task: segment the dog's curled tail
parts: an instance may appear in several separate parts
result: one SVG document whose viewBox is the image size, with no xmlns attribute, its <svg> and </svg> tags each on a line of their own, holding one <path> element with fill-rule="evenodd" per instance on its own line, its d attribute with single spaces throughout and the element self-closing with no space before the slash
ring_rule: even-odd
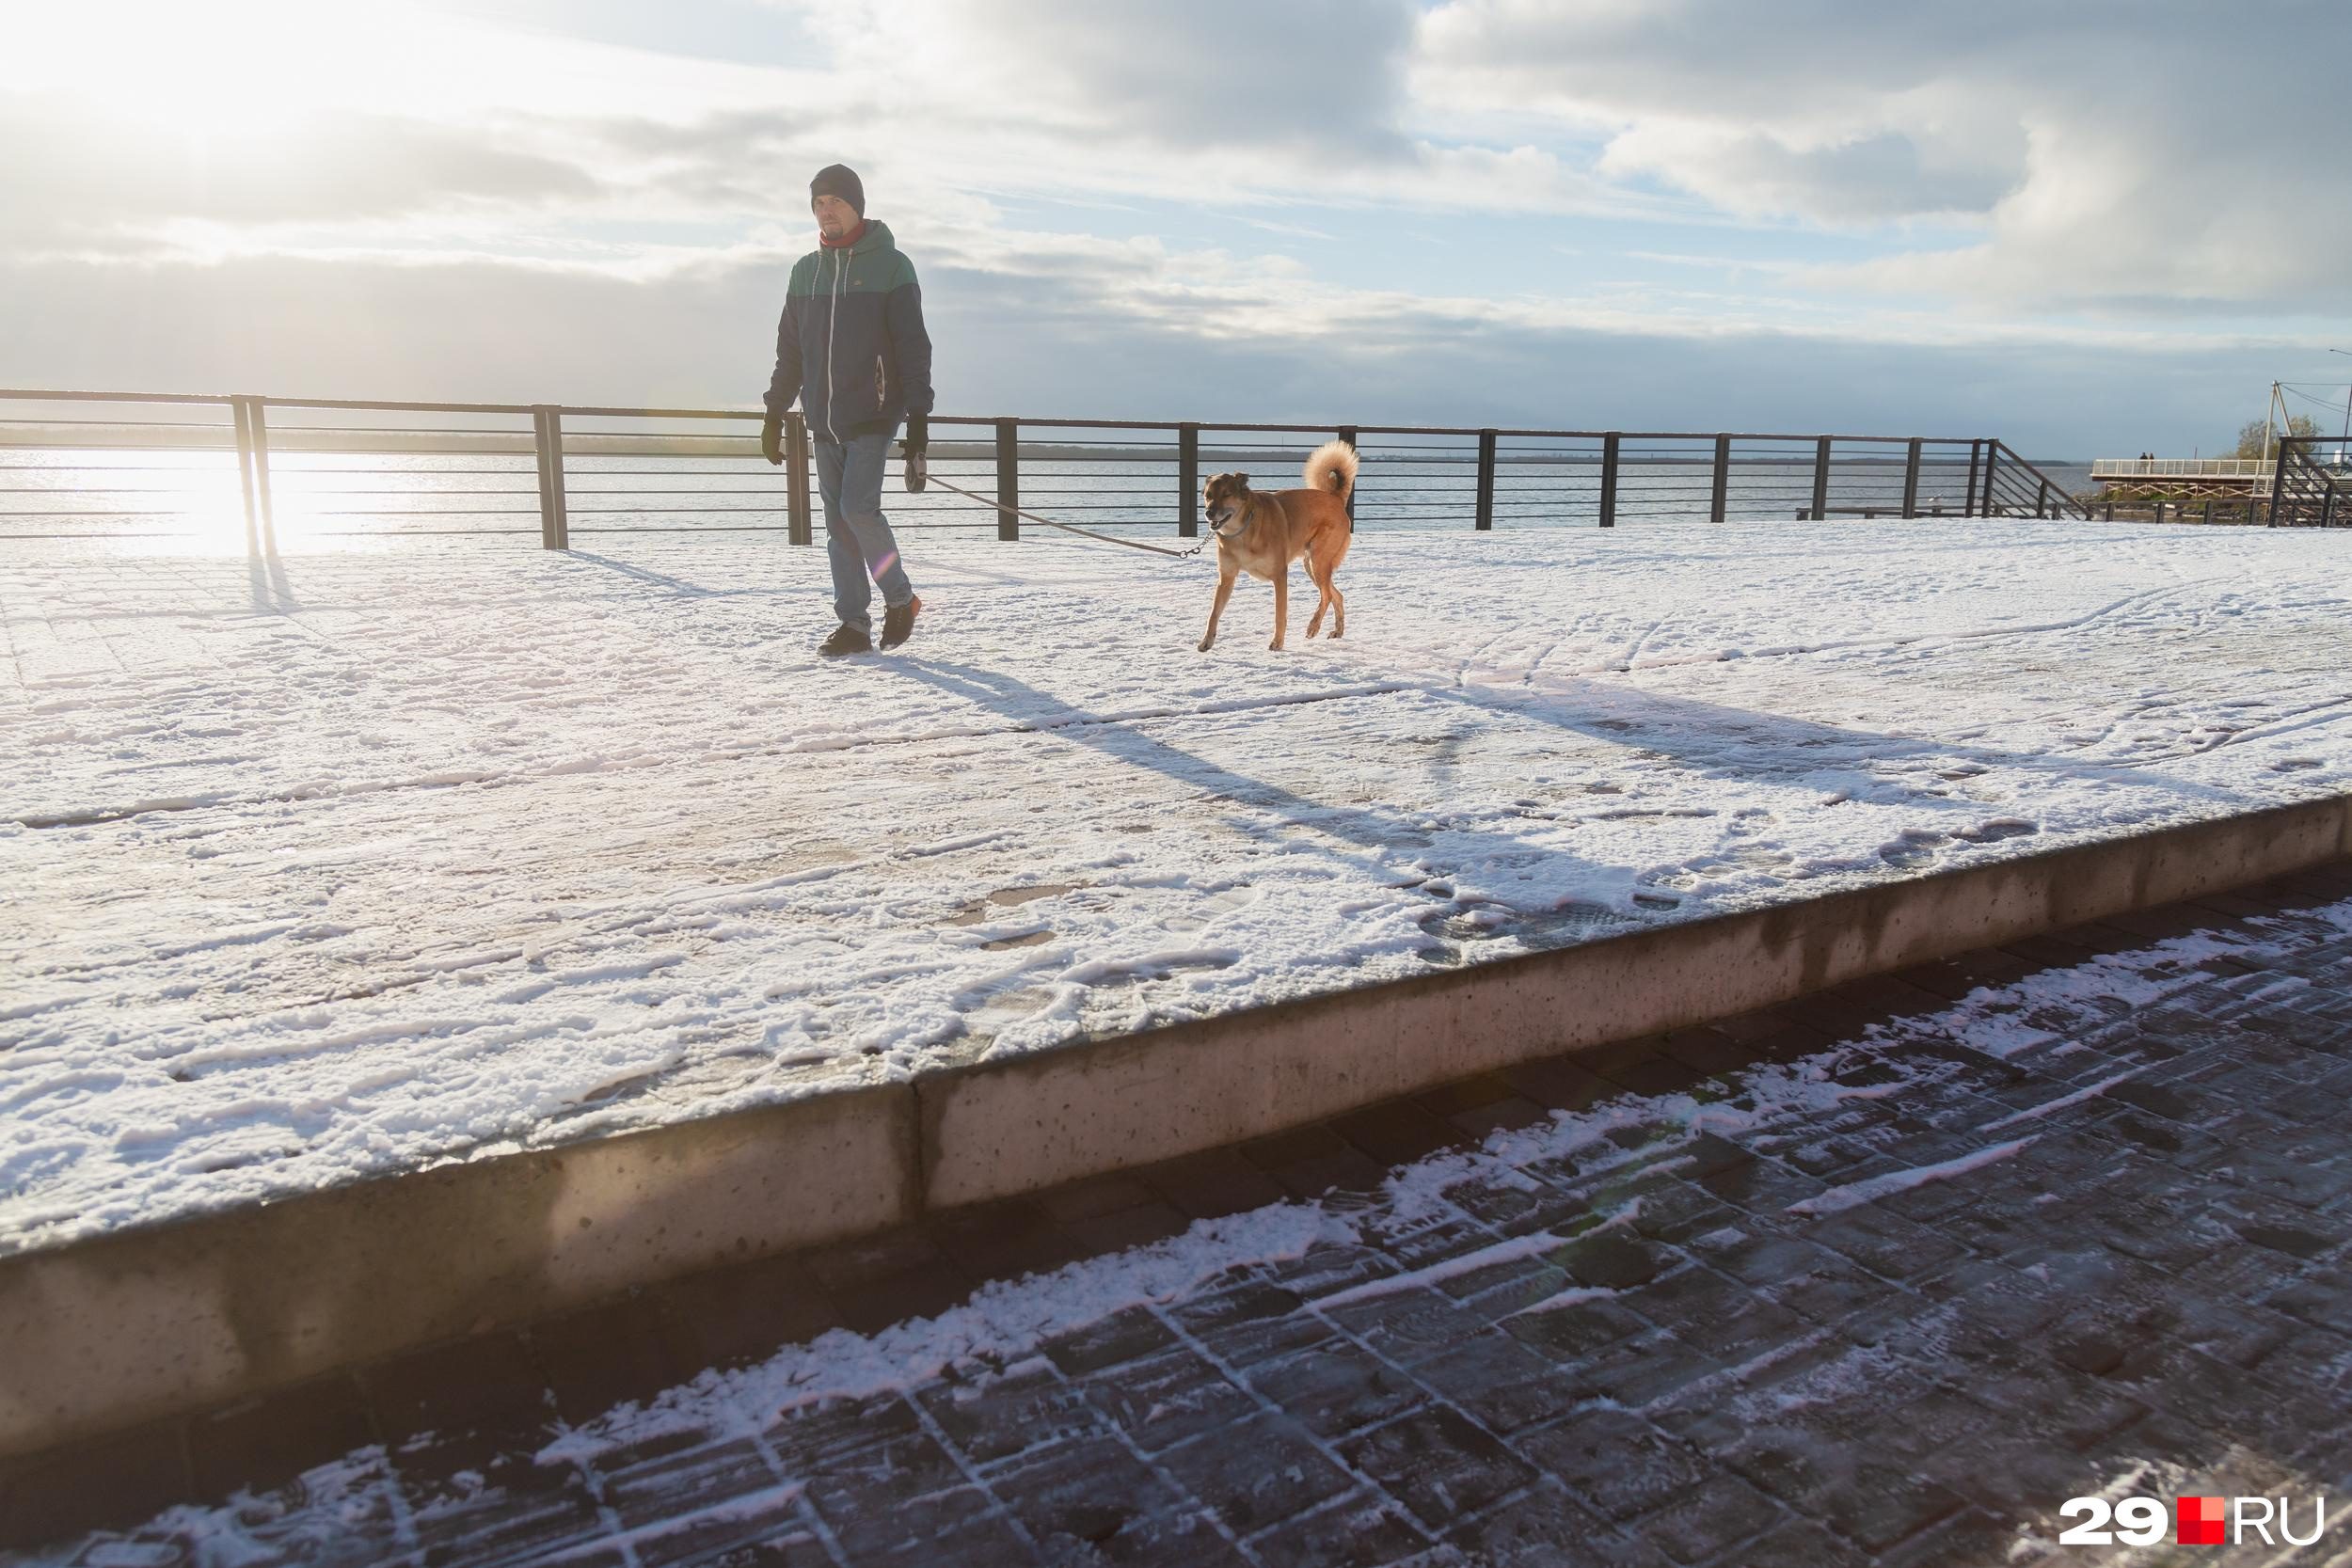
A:
<svg viewBox="0 0 2352 1568">
<path fill-rule="evenodd" d="M 1355 449 L 1344 441 L 1334 439 L 1316 450 L 1306 462 L 1302 478 L 1307 487 L 1329 491 L 1344 502 L 1350 495 L 1358 473 L 1359 456 Z"/>
</svg>

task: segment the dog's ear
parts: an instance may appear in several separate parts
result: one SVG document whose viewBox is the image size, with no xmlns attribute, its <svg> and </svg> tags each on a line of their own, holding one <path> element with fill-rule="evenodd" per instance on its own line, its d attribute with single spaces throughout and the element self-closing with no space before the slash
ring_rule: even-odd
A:
<svg viewBox="0 0 2352 1568">
<path fill-rule="evenodd" d="M 1245 472 L 1237 472 L 1232 476 L 1237 487 L 1246 490 L 1248 485 L 1249 476 Z"/>
</svg>

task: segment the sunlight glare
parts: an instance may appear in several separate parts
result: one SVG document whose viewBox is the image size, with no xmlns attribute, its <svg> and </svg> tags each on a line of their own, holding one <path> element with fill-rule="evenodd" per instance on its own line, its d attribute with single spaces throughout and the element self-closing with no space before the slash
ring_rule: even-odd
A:
<svg viewBox="0 0 2352 1568">
<path fill-rule="evenodd" d="M 346 0 L 216 0 L 199 5 L 179 0 L 97 0 L 93 4 L 44 4 L 11 24 L 18 34 L 0 61 L 0 90 L 38 91 L 68 98 L 124 123 L 170 132 L 199 141 L 290 129 L 321 109 L 398 107 L 413 113 L 436 108 L 429 44 L 415 8 L 401 0 L 368 7 Z"/>
</svg>

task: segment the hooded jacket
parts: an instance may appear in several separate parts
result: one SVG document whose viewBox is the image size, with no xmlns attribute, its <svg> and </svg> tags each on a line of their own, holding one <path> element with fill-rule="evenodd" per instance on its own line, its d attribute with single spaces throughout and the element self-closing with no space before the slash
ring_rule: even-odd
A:
<svg viewBox="0 0 2352 1568">
<path fill-rule="evenodd" d="M 931 347 L 923 321 L 919 286 L 912 263 L 898 251 L 887 225 L 868 219 L 856 245 L 844 248 L 819 247 L 793 266 L 778 328 L 775 370 L 764 402 L 771 417 L 780 418 L 799 397 L 812 434 L 837 441 L 882 430 L 912 414 L 927 415 L 932 410 Z"/>
</svg>

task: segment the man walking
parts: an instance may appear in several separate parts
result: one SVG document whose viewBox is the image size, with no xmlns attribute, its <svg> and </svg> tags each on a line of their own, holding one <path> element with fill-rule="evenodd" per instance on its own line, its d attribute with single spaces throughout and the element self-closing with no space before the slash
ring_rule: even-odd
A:
<svg viewBox="0 0 2352 1568">
<path fill-rule="evenodd" d="M 884 610 L 881 647 L 906 642 L 920 610 L 880 501 L 888 446 L 903 419 L 908 433 L 902 449 L 911 461 L 924 453 L 932 402 L 931 356 L 915 274 L 884 224 L 866 219 L 863 185 L 854 171 L 837 163 L 819 171 L 809 187 L 820 246 L 793 266 L 778 331 L 775 369 L 766 396 L 761 451 L 772 465 L 783 463 L 783 416 L 800 397 L 815 447 L 839 626 L 818 652 L 829 657 L 872 651 L 871 582 L 882 588 Z"/>
</svg>

